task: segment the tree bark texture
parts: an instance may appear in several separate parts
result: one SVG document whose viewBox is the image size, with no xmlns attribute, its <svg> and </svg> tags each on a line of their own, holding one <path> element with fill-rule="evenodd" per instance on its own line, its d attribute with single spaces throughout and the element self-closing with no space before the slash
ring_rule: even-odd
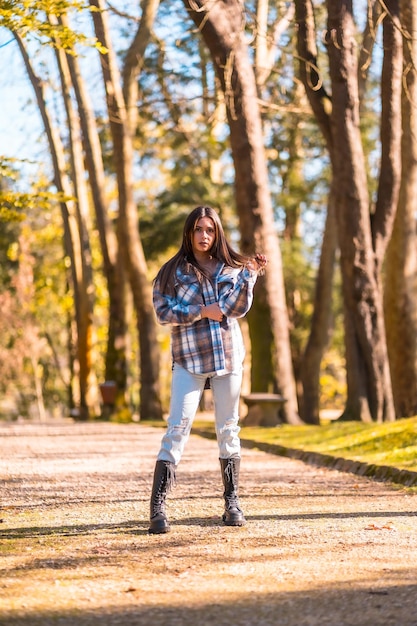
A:
<svg viewBox="0 0 417 626">
<path fill-rule="evenodd" d="M 332 167 L 332 177 L 328 201 L 327 215 L 323 237 L 319 268 L 317 274 L 310 334 L 307 342 L 300 369 L 300 377 L 302 385 L 301 416 L 305 423 L 320 424 L 320 378 L 321 364 L 324 352 L 328 346 L 332 323 L 332 303 L 333 281 L 335 258 L 338 245 L 337 240 L 336 206 L 335 201 L 335 181 Z M 300 61 L 299 74 L 318 125 L 323 135 L 331 160 L 333 153 L 333 139 L 330 122 L 331 100 L 324 87 L 318 65 L 315 22 L 313 6 L 310 0 L 296 1 L 297 43 L 297 49 Z"/>
<path fill-rule="evenodd" d="M 76 99 L 82 132 L 86 166 L 88 173 L 96 221 L 103 261 L 103 271 L 106 281 L 109 299 L 108 333 L 105 363 L 105 380 L 115 381 L 117 385 L 116 408 L 127 408 L 127 344 L 126 335 L 127 331 L 125 293 L 125 270 L 123 264 L 118 261 L 120 257 L 116 235 L 110 222 L 105 191 L 106 185 L 102 152 L 94 112 L 83 77 L 79 68 L 77 57 L 71 54 L 67 54 L 67 58 Z"/>
<path fill-rule="evenodd" d="M 417 196 L 417 11 L 416 4 L 407 0 L 402 0 L 400 4 L 404 57 L 402 104 L 402 174 L 398 205 L 392 236 L 387 251 L 385 279 L 385 303 L 387 338 L 396 413 L 404 418 L 417 414 L 417 300 L 416 285 L 417 273 L 415 201 Z"/>
<path fill-rule="evenodd" d="M 311 329 L 302 360 L 300 374 L 303 390 L 301 405 L 301 416 L 304 422 L 312 424 L 320 424 L 320 379 L 321 365 L 324 349 L 329 346 L 332 326 L 332 299 L 333 279 L 337 246 L 337 234 L 335 196 L 335 191 L 331 189 L 329 195 L 326 222 L 323 236 L 320 259 L 315 288 L 313 314 L 311 324 Z"/>
<path fill-rule="evenodd" d="M 331 88 L 331 99 L 327 97 L 317 63 L 316 38 L 312 0 L 296 0 L 299 50 L 301 61 L 301 76 L 314 112 L 327 143 L 331 159 L 338 237 L 340 249 L 344 313 L 348 395 L 344 418 L 381 421 L 394 419 L 395 415 L 385 333 L 381 268 L 385 250 L 391 233 L 397 198 L 399 177 L 398 155 L 401 70 L 401 46 L 399 42 L 398 0 L 389 1 L 390 21 L 384 21 L 384 62 L 383 75 L 385 82 L 382 94 L 381 139 L 382 147 L 380 181 L 374 214 L 371 220 L 366 175 L 366 165 L 360 131 L 360 118 L 358 55 L 352 4 L 351 0 L 327 0 L 328 26 L 324 39 L 328 52 Z"/>
<path fill-rule="evenodd" d="M 254 71 L 245 41 L 242 3 L 237 0 L 212 2 L 205 1 L 183 0 L 190 16 L 198 27 L 211 54 L 224 94 L 230 131 L 230 139 L 235 171 L 235 194 L 241 234 L 241 248 L 244 253 L 264 252 L 270 261 L 263 281 L 270 313 L 271 329 L 274 340 L 273 353 L 274 368 L 277 388 L 287 399 L 284 419 L 290 423 L 299 423 L 297 397 L 290 350 L 288 313 L 286 307 L 281 255 L 274 223 L 268 180 L 263 132 L 257 97 L 257 89 Z M 252 366 L 261 368 L 264 364 L 252 362 Z"/>
<path fill-rule="evenodd" d="M 87 420 L 89 416 L 88 404 L 86 395 L 88 384 L 90 358 L 89 354 L 92 318 L 91 301 L 89 295 L 92 287 L 84 273 L 84 267 L 82 259 L 82 238 L 80 232 L 80 225 L 74 199 L 74 191 L 66 172 L 67 168 L 64 148 L 59 134 L 54 127 L 49 115 L 44 94 L 44 84 L 35 74 L 23 42 L 18 33 L 13 33 L 17 42 L 30 80 L 33 87 L 50 148 L 54 173 L 54 183 L 57 191 L 70 200 L 61 200 L 60 204 L 64 230 L 64 250 L 71 262 L 71 273 L 69 281 L 73 291 L 76 331 L 75 335 L 76 351 L 74 366 L 72 370 L 78 379 L 78 388 L 70 393 L 79 411 L 78 416 L 80 420 Z"/>
<path fill-rule="evenodd" d="M 133 193 L 133 149 L 131 131 L 122 90 L 121 79 L 116 62 L 107 24 L 105 5 L 103 0 L 90 0 L 90 5 L 99 10 L 92 13 L 96 37 L 108 51 L 100 56 L 114 151 L 114 161 L 118 185 L 119 201 L 118 240 L 128 274 L 137 320 L 140 356 L 139 360 L 141 381 L 140 394 L 140 419 L 153 419 L 162 417 L 162 409 L 159 385 L 159 357 L 155 317 L 152 304 L 152 287 L 147 275 L 146 262 L 139 234 L 138 216 Z"/>
<path fill-rule="evenodd" d="M 377 205 L 374 221 L 375 229 L 371 229 L 366 173 L 366 165 L 360 136 L 357 55 L 351 0 L 328 0 L 328 28 L 326 38 L 332 88 L 332 109 L 331 120 L 332 136 L 338 140 L 338 149 L 334 148 L 332 161 L 336 185 L 336 202 L 345 313 L 346 343 L 350 342 L 346 351 L 348 374 L 348 397 L 345 416 L 367 420 L 369 416 L 377 422 L 395 419 L 391 382 L 390 378 L 382 300 L 382 284 L 380 274 L 381 255 L 390 232 L 389 226 L 396 192 L 394 175 L 388 188 L 390 198 L 387 204 Z M 395 102 L 394 81 L 388 91 Z M 391 49 L 384 54 L 395 54 Z M 384 148 L 381 169 L 384 165 Z"/>
<path fill-rule="evenodd" d="M 93 365 L 95 360 L 94 349 L 95 342 L 93 317 L 95 297 L 90 240 L 91 225 L 90 221 L 88 192 L 84 168 L 84 159 L 81 136 L 79 117 L 74 107 L 71 95 L 72 85 L 66 53 L 58 45 L 55 51 L 60 75 L 61 87 L 66 113 L 68 128 L 68 149 L 72 184 L 74 189 L 75 203 L 75 208 L 81 244 L 81 259 L 82 273 L 86 287 L 86 297 L 88 301 L 85 313 L 88 317 L 83 325 L 87 332 L 82 342 L 85 349 L 85 357 L 79 360 L 80 366 L 80 384 L 84 387 L 81 391 L 81 395 L 86 401 L 86 410 L 94 415 L 99 415 L 100 411 L 99 393 L 96 375 Z M 50 16 L 50 22 L 55 23 L 54 19 Z"/>
</svg>

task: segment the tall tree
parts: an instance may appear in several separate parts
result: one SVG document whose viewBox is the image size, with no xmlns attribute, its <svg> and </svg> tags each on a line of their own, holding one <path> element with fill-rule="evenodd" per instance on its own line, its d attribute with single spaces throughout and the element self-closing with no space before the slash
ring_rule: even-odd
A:
<svg viewBox="0 0 417 626">
<path fill-rule="evenodd" d="M 133 190 L 133 169 L 134 157 L 131 119 L 123 93 L 121 78 L 111 40 L 105 4 L 103 0 L 90 0 L 95 33 L 98 40 L 106 50 L 101 52 L 100 57 L 113 145 L 114 165 L 117 178 L 119 207 L 118 226 L 118 239 L 120 248 L 124 255 L 124 261 L 131 288 L 136 315 L 140 350 L 140 375 L 141 379 L 140 398 L 140 414 L 142 419 L 162 418 L 159 383 L 159 359 L 157 343 L 156 324 L 152 304 L 152 292 L 147 273 L 147 266 L 139 233 L 138 215 Z M 129 70 L 129 84 L 127 94 L 134 88 L 132 77 L 140 68 L 138 61 L 142 47 L 142 37 L 137 34 L 132 44 L 132 54 L 127 55 Z M 146 7 L 151 2 L 143 2 L 143 10 L 146 15 Z M 129 104 L 135 98 L 128 96 Z M 135 62 L 135 51 L 138 56 Z M 146 22 L 147 30 L 150 25 Z"/>
<path fill-rule="evenodd" d="M 404 46 L 404 63 L 402 105 L 402 143 L 401 148 L 402 172 L 398 206 L 392 237 L 387 252 L 385 276 L 385 304 L 388 348 L 393 384 L 395 406 L 398 415 L 408 417 L 417 414 L 417 304 L 416 281 L 417 274 L 415 200 L 417 193 L 417 10 L 415 3 L 402 0 L 400 4 L 402 33 Z"/>
<path fill-rule="evenodd" d="M 320 372 L 321 362 L 324 351 L 327 346 L 331 327 L 333 278 L 337 239 L 335 195 L 336 191 L 333 179 L 329 193 L 325 226 L 322 242 L 320 260 L 316 281 L 313 313 L 309 338 L 306 345 L 301 367 L 300 375 L 303 388 L 301 412 L 303 420 L 309 423 L 319 424 Z M 330 99 L 324 88 L 323 78 L 319 73 L 317 65 L 318 52 L 317 48 L 313 4 L 309 2 L 296 2 L 297 48 L 300 61 L 299 71 L 301 80 L 304 85 L 311 107 L 326 144 L 331 162 L 333 158 L 333 141 L 330 123 L 330 114 L 331 106 Z"/>
<path fill-rule="evenodd" d="M 330 343 L 330 335 L 332 328 L 332 304 L 333 280 L 337 247 L 337 234 L 335 196 L 334 189 L 330 189 L 327 208 L 326 222 L 323 234 L 320 259 L 316 280 L 313 304 L 313 312 L 310 332 L 301 363 L 300 377 L 302 385 L 301 416 L 304 422 L 314 424 L 320 424 L 320 382 L 321 364 L 324 351 Z"/>
<path fill-rule="evenodd" d="M 125 273 L 116 236 L 109 217 L 109 210 L 107 198 L 105 191 L 106 183 L 102 152 L 97 125 L 89 93 L 79 65 L 78 58 L 73 48 L 66 55 L 77 105 L 82 135 L 86 166 L 88 173 L 103 262 L 103 271 L 106 279 L 109 302 L 108 331 L 107 349 L 105 359 L 105 381 L 115 381 L 117 390 L 115 406 L 118 411 L 127 408 L 126 390 L 127 384 L 127 335 L 125 288 Z M 68 23 L 66 16 L 61 16 L 61 23 L 67 27 Z"/>
<path fill-rule="evenodd" d="M 92 290 L 91 275 L 86 275 L 83 257 L 83 240 L 81 218 L 75 192 L 67 172 L 67 166 L 64 147 L 61 138 L 50 117 L 44 93 L 45 89 L 43 82 L 36 74 L 32 65 L 23 40 L 19 33 L 14 31 L 14 36 L 18 44 L 29 78 L 34 90 L 47 137 L 52 158 L 54 174 L 54 184 L 61 198 L 60 203 L 64 227 L 64 251 L 70 260 L 71 274 L 69 280 L 73 291 L 76 316 L 76 353 L 77 361 L 78 389 L 75 394 L 76 403 L 79 408 L 79 417 L 84 420 L 89 418 L 89 410 L 87 394 L 88 388 L 88 381 L 91 371 L 91 346 L 92 304 L 90 296 Z"/>
<path fill-rule="evenodd" d="M 91 230 L 90 209 L 87 182 L 85 177 L 83 148 L 81 140 L 81 132 L 78 114 L 72 99 L 72 84 L 66 55 L 58 40 L 55 40 L 55 53 L 60 76 L 61 88 L 66 115 L 68 131 L 68 145 L 70 178 L 73 186 L 74 192 L 76 212 L 81 243 L 81 259 L 82 272 L 86 285 L 86 296 L 89 300 L 88 305 L 89 315 L 85 321 L 85 327 L 86 337 L 82 340 L 85 347 L 85 358 L 79 358 L 80 368 L 80 384 L 85 386 L 80 395 L 85 399 L 88 409 L 93 409 L 94 414 L 99 414 L 99 402 L 97 381 L 93 364 L 95 359 L 94 350 L 94 332 L 93 315 L 95 298 L 90 237 Z M 54 16 L 48 16 L 53 26 L 56 22 Z"/>
<path fill-rule="evenodd" d="M 285 298 L 281 254 L 274 225 L 261 118 L 259 107 L 255 74 L 245 39 L 243 5 L 239 0 L 212 2 L 205 0 L 183 0 L 191 18 L 198 27 L 211 54 L 215 69 L 224 94 L 230 134 L 230 141 L 235 171 L 235 196 L 240 228 L 242 250 L 247 253 L 263 250 L 269 260 L 269 267 L 259 287 L 264 290 L 269 316 L 266 320 L 267 326 L 270 320 L 273 339 L 273 360 L 276 386 L 287 399 L 285 407 L 285 420 L 290 423 L 299 423 L 297 399 L 290 349 L 288 315 Z M 262 325 L 256 329 L 249 318 L 252 345 L 256 346 L 257 339 L 263 332 Z"/>
<path fill-rule="evenodd" d="M 314 9 L 311 0 L 296 0 L 299 54 L 301 59 L 301 74 L 311 105 L 328 143 L 333 173 L 333 185 L 343 286 L 348 395 L 344 418 L 381 421 L 395 419 L 395 415 L 385 335 L 381 270 L 387 244 L 390 238 L 398 194 L 400 169 L 399 149 L 401 117 L 400 106 L 402 59 L 398 0 L 387 1 L 383 22 L 384 55 L 381 82 L 381 161 L 378 192 L 374 212 L 370 215 L 369 196 L 366 175 L 366 162 L 361 137 L 359 106 L 358 65 L 355 24 L 351 0 L 327 0 L 327 29 L 325 40 L 328 55 L 331 90 L 331 105 L 323 86 L 323 77 L 319 72 L 315 43 Z"/>
</svg>

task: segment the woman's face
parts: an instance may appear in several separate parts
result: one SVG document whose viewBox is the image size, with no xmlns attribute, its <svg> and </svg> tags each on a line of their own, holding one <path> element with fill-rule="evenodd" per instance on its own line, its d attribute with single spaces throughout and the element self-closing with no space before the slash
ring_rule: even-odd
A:
<svg viewBox="0 0 417 626">
<path fill-rule="evenodd" d="M 208 255 L 215 241 L 215 226 L 213 220 L 208 217 L 201 217 L 197 222 L 192 235 L 192 247 L 195 256 Z"/>
</svg>

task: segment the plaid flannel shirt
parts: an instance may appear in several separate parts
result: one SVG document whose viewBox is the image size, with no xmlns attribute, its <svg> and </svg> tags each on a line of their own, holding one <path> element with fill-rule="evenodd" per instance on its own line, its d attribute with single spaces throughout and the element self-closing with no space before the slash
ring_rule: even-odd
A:
<svg viewBox="0 0 417 626">
<path fill-rule="evenodd" d="M 183 268 L 178 268 L 175 285 L 175 296 L 160 293 L 158 281 L 154 283 L 153 302 L 158 322 L 164 325 L 171 325 L 171 346 L 173 361 L 195 374 L 217 373 L 222 374 L 237 371 L 242 364 L 245 353 L 242 335 L 237 319 L 243 317 L 250 309 L 253 299 L 253 290 L 258 274 L 245 268 L 233 268 L 219 262 L 211 281 L 203 278 L 200 283 L 191 265 L 189 273 Z M 222 323 L 201 317 L 201 306 L 217 302 L 224 316 Z"/>
</svg>

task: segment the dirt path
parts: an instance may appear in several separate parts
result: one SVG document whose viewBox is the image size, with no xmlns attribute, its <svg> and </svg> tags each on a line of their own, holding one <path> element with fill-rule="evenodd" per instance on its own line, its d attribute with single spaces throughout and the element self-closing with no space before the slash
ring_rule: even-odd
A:
<svg viewBox="0 0 417 626">
<path fill-rule="evenodd" d="M 417 496 L 408 490 L 395 488 L 351 475 L 314 467 L 254 450 L 243 450 L 241 481 L 241 500 L 248 522 L 244 528 L 226 528 L 222 524 L 221 482 L 216 443 L 193 435 L 178 470 L 178 485 L 168 501 L 172 532 L 161 536 L 148 536 L 148 506 L 154 462 L 162 431 L 141 425 L 86 424 L 12 425 L 0 424 L 1 523 L 0 528 L 0 624 L 30 626 L 69 625 L 136 626 L 268 626 L 417 626 Z"/>
</svg>

